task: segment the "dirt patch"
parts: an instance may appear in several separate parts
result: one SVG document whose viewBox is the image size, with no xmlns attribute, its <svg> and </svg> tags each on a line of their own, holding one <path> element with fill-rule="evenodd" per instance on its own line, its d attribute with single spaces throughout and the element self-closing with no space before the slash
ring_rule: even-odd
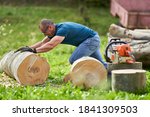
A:
<svg viewBox="0 0 150 117">
<path fill-rule="evenodd" d="M 0 74 L 0 85 L 8 87 L 12 86 L 10 87 L 21 86 L 15 79 L 11 78 L 4 73 Z"/>
</svg>

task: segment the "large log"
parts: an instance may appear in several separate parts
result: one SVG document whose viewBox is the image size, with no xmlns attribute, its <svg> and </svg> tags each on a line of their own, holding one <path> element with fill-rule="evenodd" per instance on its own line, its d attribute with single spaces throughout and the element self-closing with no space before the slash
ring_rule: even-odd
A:
<svg viewBox="0 0 150 117">
<path fill-rule="evenodd" d="M 126 63 L 108 63 L 108 69 L 107 67 L 108 75 L 107 79 L 108 77 L 108 85 L 111 90 L 112 76 L 112 71 L 114 70 L 127 69 L 142 69 L 142 63 L 140 62 L 136 62 L 134 63 L 130 63 L 132 64 Z"/>
<path fill-rule="evenodd" d="M 98 60 L 91 57 L 84 57 L 80 59 L 79 59 L 73 63 L 70 73 L 64 78 L 65 83 L 66 82 L 71 81 L 75 86 L 79 86 L 83 87 L 87 89 L 95 86 L 103 86 L 104 83 L 105 85 L 107 78 L 107 72 L 105 68 L 102 63 L 98 61 Z"/>
<path fill-rule="evenodd" d="M 21 52 L 23 53 L 18 52 L 14 53 L 14 51 L 12 51 L 4 55 L 0 62 L 0 71 L 4 71 L 5 73 L 11 77 L 14 77 L 20 84 L 27 85 L 32 85 L 43 84 L 48 77 L 49 72 L 50 68 L 48 63 L 47 63 L 46 59 L 42 58 L 37 55 L 30 52 Z"/>
<path fill-rule="evenodd" d="M 109 29 L 109 33 L 114 37 L 127 38 L 129 38 L 139 40 L 150 40 L 150 33 L 146 33 L 141 31 L 131 30 L 124 28 L 114 24 L 112 24 Z"/>
<path fill-rule="evenodd" d="M 134 93 L 140 91 L 144 89 L 146 85 L 146 71 L 144 70 L 131 69 L 127 69 L 125 70 L 113 70 L 112 73 L 112 90 L 115 91 L 125 91 Z"/>
</svg>

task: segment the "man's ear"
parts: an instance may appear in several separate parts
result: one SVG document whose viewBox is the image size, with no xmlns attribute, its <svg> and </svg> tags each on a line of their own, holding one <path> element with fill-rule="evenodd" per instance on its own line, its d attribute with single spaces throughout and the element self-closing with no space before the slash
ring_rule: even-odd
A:
<svg viewBox="0 0 150 117">
<path fill-rule="evenodd" d="M 54 30 L 55 27 L 53 25 L 49 25 L 49 30 Z"/>
<path fill-rule="evenodd" d="M 47 27 L 51 30 L 53 27 L 54 26 L 50 25 Z"/>
</svg>

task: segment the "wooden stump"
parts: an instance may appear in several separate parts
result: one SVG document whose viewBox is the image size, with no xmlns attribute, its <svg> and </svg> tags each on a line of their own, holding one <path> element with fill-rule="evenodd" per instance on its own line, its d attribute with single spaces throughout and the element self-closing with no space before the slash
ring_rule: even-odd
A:
<svg viewBox="0 0 150 117">
<path fill-rule="evenodd" d="M 47 59 L 42 58 L 35 54 L 30 52 L 24 52 L 20 53 L 20 52 L 15 53 L 12 51 L 4 55 L 0 62 L 0 67 L 1 71 L 3 71 L 8 75 L 11 77 L 14 77 L 20 84 L 27 85 L 32 85 L 43 84 L 47 78 L 49 73 L 49 69 L 50 69 L 49 65 L 46 60 Z"/>
<path fill-rule="evenodd" d="M 80 86 L 88 89 L 89 88 L 96 86 L 101 86 L 106 82 L 107 78 L 107 72 L 105 68 L 102 63 L 98 61 L 98 60 L 91 57 L 84 57 L 80 59 L 79 59 L 73 63 L 71 70 L 71 71 L 64 79 L 65 82 L 71 81 L 75 86 Z"/>
<path fill-rule="evenodd" d="M 116 63 L 118 64 L 114 63 L 108 63 L 108 72 L 111 72 L 113 70 L 126 69 L 142 69 L 142 63 L 140 62 L 136 62 L 134 63 L 130 63 L 132 64 L 126 63 Z"/>
<path fill-rule="evenodd" d="M 115 91 L 124 91 L 131 92 L 133 93 L 144 89 L 146 85 L 146 72 L 145 70 L 131 69 L 126 69 L 124 70 L 113 70 L 112 73 L 112 90 Z"/>
<path fill-rule="evenodd" d="M 108 69 L 107 67 L 108 74 L 107 79 L 108 77 L 108 84 L 110 89 L 111 87 L 111 83 L 112 81 L 111 76 L 111 72 L 114 70 L 127 69 L 142 69 L 142 63 L 140 62 L 136 62 L 131 64 L 127 63 L 121 63 L 115 64 L 117 63 L 113 64 L 115 63 L 108 63 Z"/>
</svg>

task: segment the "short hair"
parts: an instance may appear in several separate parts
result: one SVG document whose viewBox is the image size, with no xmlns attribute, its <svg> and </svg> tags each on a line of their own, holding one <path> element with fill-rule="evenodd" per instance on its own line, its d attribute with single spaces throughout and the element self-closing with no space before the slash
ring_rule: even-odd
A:
<svg viewBox="0 0 150 117">
<path fill-rule="evenodd" d="M 42 19 L 40 23 L 39 28 L 42 24 L 42 26 L 47 27 L 49 25 L 53 25 L 54 23 L 49 19 Z"/>
</svg>

